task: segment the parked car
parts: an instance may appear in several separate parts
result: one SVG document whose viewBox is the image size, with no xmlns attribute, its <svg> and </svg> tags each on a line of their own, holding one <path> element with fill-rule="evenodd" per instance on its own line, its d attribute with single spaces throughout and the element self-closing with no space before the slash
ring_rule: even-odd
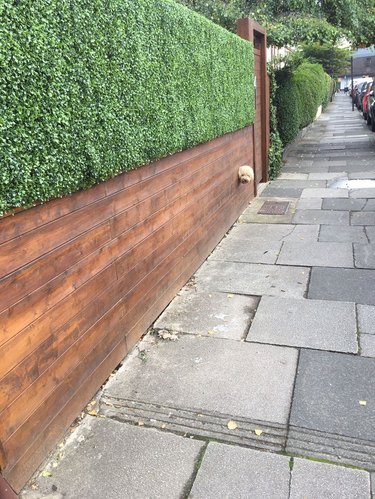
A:
<svg viewBox="0 0 375 499">
<path fill-rule="evenodd" d="M 368 116 L 367 123 L 371 126 L 371 130 L 375 133 L 375 100 L 374 89 L 369 93 L 367 106 L 368 108 Z"/>
<path fill-rule="evenodd" d="M 360 95 L 364 86 L 367 82 L 361 82 L 355 86 L 353 90 L 353 95 L 352 97 L 354 105 L 359 109 L 359 103 Z"/>
<path fill-rule="evenodd" d="M 374 82 L 370 82 L 367 87 L 365 94 L 362 101 L 362 109 L 363 117 L 367 122 L 367 124 L 371 124 L 367 121 L 368 119 L 368 98 L 370 93 L 373 89 Z"/>
<path fill-rule="evenodd" d="M 359 91 L 357 99 L 357 109 L 360 111 L 362 111 L 362 107 L 363 99 L 366 93 L 367 89 L 369 85 L 369 82 L 364 82 Z"/>
</svg>

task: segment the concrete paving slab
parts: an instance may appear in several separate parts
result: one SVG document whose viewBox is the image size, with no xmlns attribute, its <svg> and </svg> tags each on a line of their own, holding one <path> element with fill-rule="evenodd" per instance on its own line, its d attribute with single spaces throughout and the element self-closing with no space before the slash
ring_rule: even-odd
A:
<svg viewBox="0 0 375 499">
<path fill-rule="evenodd" d="M 345 169 L 348 175 L 350 176 L 350 174 L 355 174 L 354 176 L 359 172 L 371 172 L 371 174 L 374 170 L 374 165 L 373 160 L 371 161 L 365 160 L 358 158 L 354 158 L 353 160 L 349 161 Z M 336 167 L 330 167 L 329 170 L 330 172 L 334 172 L 338 171 Z"/>
<path fill-rule="evenodd" d="M 375 307 L 366 305 L 357 305 L 358 323 L 359 332 L 363 333 L 375 335 Z"/>
<path fill-rule="evenodd" d="M 346 174 L 343 170 L 342 172 L 335 172 L 319 173 L 311 173 L 308 175 L 308 179 L 311 180 L 331 180 L 339 178 L 347 178 Z"/>
<path fill-rule="evenodd" d="M 361 172 L 350 173 L 349 175 L 349 179 L 355 179 L 353 180 L 360 179 L 375 179 L 375 168 L 373 168 L 373 171 Z"/>
<path fill-rule="evenodd" d="M 281 224 L 238 224 L 231 230 L 230 237 L 233 241 L 238 239 L 251 241 L 251 243 L 259 241 L 265 242 L 272 241 L 301 241 L 306 240 L 313 241 L 317 241 L 320 227 L 319 225 L 303 225 Z"/>
<path fill-rule="evenodd" d="M 290 499 L 308 499 L 312 498 L 331 499 L 370 499 L 370 474 L 365 471 L 346 468 L 325 463 L 315 462 L 310 460 L 298 458 L 294 460 L 294 465 L 291 474 L 291 484 Z"/>
<path fill-rule="evenodd" d="M 281 172 L 281 173 L 278 178 L 280 180 L 307 180 L 308 178 L 308 174 L 300 173 L 287 173 Z"/>
<path fill-rule="evenodd" d="M 351 302 L 362 304 L 375 305 L 375 270 L 313 267 L 311 275 L 308 293 L 308 298 Z"/>
<path fill-rule="evenodd" d="M 364 268 L 375 269 L 375 244 L 358 244 L 354 244 L 354 249 L 355 267 L 360 268 Z"/>
<path fill-rule="evenodd" d="M 375 496 L 375 473 L 371 473 L 371 488 L 372 498 L 374 498 Z"/>
<path fill-rule="evenodd" d="M 335 172 L 338 173 L 346 172 L 346 168 L 347 164 L 345 159 L 343 158 L 339 160 L 328 160 L 322 158 L 316 159 L 314 159 L 313 166 L 335 167 L 340 169 Z"/>
<path fill-rule="evenodd" d="M 282 247 L 276 264 L 285 265 L 319 266 L 326 267 L 342 267 L 349 268 L 353 267 L 353 249 L 351 243 L 326 242 L 296 241 L 288 241 L 282 244 Z"/>
<path fill-rule="evenodd" d="M 51 477 L 38 477 L 37 482 L 41 496 L 51 492 L 52 484 L 65 499 L 91 499 L 97 497 L 111 499 L 125 498 L 132 499 L 142 499 L 149 497 L 160 499 L 182 497 L 190 487 L 190 483 L 204 442 L 189 439 L 151 429 L 142 428 L 117 422 L 109 419 L 86 417 L 85 420 L 69 439 L 69 444 L 64 448 L 65 455 L 56 468 L 51 467 Z"/>
<path fill-rule="evenodd" d="M 283 172 L 288 173 L 303 173 L 324 172 L 328 172 L 329 170 L 329 166 L 327 165 L 322 165 L 315 163 L 311 160 L 311 165 L 308 165 L 296 162 L 295 164 L 291 163 L 288 162 L 283 168 Z M 341 171 L 342 165 L 340 169 L 340 166 L 338 171 Z"/>
<path fill-rule="evenodd" d="M 324 242 L 344 242 L 349 243 L 356 242 L 365 244 L 369 242 L 368 241 L 364 228 L 365 227 L 353 226 L 322 225 L 320 230 L 319 237 L 319 241 Z"/>
<path fill-rule="evenodd" d="M 370 242 L 371 243 L 375 243 L 375 226 L 365 226 L 364 228 L 367 236 Z"/>
<path fill-rule="evenodd" d="M 194 432 L 194 419 L 198 419 L 201 412 L 210 413 L 213 418 L 221 416 L 224 420 L 224 429 L 229 419 L 244 418 L 260 421 L 287 424 L 297 361 L 297 350 L 269 345 L 261 345 L 185 335 L 175 342 L 159 341 L 146 347 L 145 355 L 146 361 L 136 357 L 129 359 L 108 384 L 104 395 L 122 399 L 138 401 L 144 404 L 158 404 L 160 416 L 164 409 L 167 417 L 172 408 L 190 410 L 190 421 L 185 422 Z M 158 413 L 151 417 L 158 418 Z"/>
<path fill-rule="evenodd" d="M 277 197 L 294 198 L 298 198 L 300 197 L 303 190 L 303 188 L 291 187 L 287 187 L 283 188 L 279 187 L 273 187 L 271 186 L 273 185 L 269 186 L 261 193 L 260 197 Z"/>
<path fill-rule="evenodd" d="M 332 225 L 349 225 L 349 213 L 341 211 L 315 210 L 296 210 L 295 214 L 292 221 L 297 224 L 309 224 Z"/>
<path fill-rule="evenodd" d="M 258 197 L 253 200 L 248 208 L 242 214 L 239 219 L 239 223 L 250 223 L 273 224 L 285 224 L 283 223 L 290 224 L 294 214 L 297 201 L 297 199 L 287 198 L 274 198 L 276 197 L 268 198 Z M 279 202 L 289 202 L 288 209 L 285 215 L 266 215 L 258 214 L 258 212 L 266 201 Z"/>
<path fill-rule="evenodd" d="M 345 436 L 365 442 L 375 442 L 375 385 L 373 381 L 375 374 L 375 362 L 371 359 L 338 353 L 308 350 L 301 350 L 291 413 L 290 424 L 299 427 L 337 435 Z"/>
<path fill-rule="evenodd" d="M 189 497 L 193 499 L 215 499 L 219 498 L 254 499 L 289 499 L 289 481 L 290 477 L 289 464 L 289 457 L 215 443 L 210 443 L 206 452 Z"/>
<path fill-rule="evenodd" d="M 198 292 L 190 290 L 184 290 L 175 298 L 154 324 L 155 329 L 165 329 L 170 331 L 208 336 L 238 340 L 242 339 L 247 331 L 260 299 L 256 297 L 248 297 L 237 295 L 230 295 L 219 293 Z"/>
<path fill-rule="evenodd" d="M 314 209 L 319 210 L 322 208 L 322 198 L 311 198 L 313 199 L 307 198 L 302 198 L 304 199 L 299 199 L 297 203 L 297 209 L 300 210 Z"/>
<path fill-rule="evenodd" d="M 301 195 L 301 198 L 348 198 L 348 189 L 340 189 L 320 188 L 308 188 L 304 189 Z"/>
<path fill-rule="evenodd" d="M 286 180 L 288 179 L 281 179 L 279 178 L 270 182 L 269 186 L 273 188 L 280 188 L 284 189 L 289 188 L 325 188 L 327 183 L 325 180 L 302 180 L 292 179 Z"/>
<path fill-rule="evenodd" d="M 324 199 L 323 202 L 322 209 L 326 210 L 347 211 L 361 211 L 364 207 L 366 203 L 366 199 L 349 199 L 351 198 L 344 199 L 340 198 L 334 199 Z"/>
<path fill-rule="evenodd" d="M 375 199 L 367 199 L 367 201 L 363 209 L 363 211 L 374 211 L 375 213 Z"/>
<path fill-rule="evenodd" d="M 364 334 L 360 336 L 361 356 L 375 358 L 375 335 L 369 334 L 370 335 Z"/>
<path fill-rule="evenodd" d="M 349 195 L 352 198 L 375 198 L 375 188 L 363 188 L 361 189 L 354 189 L 350 190 Z"/>
<path fill-rule="evenodd" d="M 252 341 L 256 342 L 342 352 L 356 353 L 358 348 L 356 336 L 357 332 L 355 304 L 351 303 L 323 301 L 317 300 L 301 300 L 272 297 L 262 297 L 259 306 L 247 337 L 247 341 Z"/>
<path fill-rule="evenodd" d="M 203 291 L 216 291 L 259 296 L 263 295 L 278 296 L 287 296 L 296 298 L 300 298 L 304 297 L 307 287 L 309 272 L 308 268 L 291 266 L 285 267 L 278 265 L 269 265 L 229 262 L 223 262 L 211 261 L 205 263 L 196 274 L 196 281 L 197 289 Z"/>
<path fill-rule="evenodd" d="M 256 263 L 274 264 L 276 261 L 280 251 L 282 243 L 277 241 L 267 241 L 243 239 L 233 236 L 222 241 L 209 258 L 209 260 Z"/>
<path fill-rule="evenodd" d="M 375 224 L 375 212 L 354 212 L 352 213 L 351 214 L 351 225 L 363 225 L 374 226 Z"/>
</svg>

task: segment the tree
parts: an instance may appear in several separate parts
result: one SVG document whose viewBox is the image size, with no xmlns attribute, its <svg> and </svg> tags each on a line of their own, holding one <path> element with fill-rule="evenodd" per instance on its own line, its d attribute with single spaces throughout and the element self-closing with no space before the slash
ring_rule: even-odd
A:
<svg viewBox="0 0 375 499">
<path fill-rule="evenodd" d="M 302 53 L 304 57 L 314 63 L 320 63 L 323 67 L 326 73 L 328 73 L 331 77 L 336 78 L 340 75 L 346 72 L 349 62 L 350 52 L 345 49 L 339 48 L 329 44 L 314 44 L 312 45 L 304 45 L 302 48 Z"/>
<path fill-rule="evenodd" d="M 334 45 L 344 38 L 356 46 L 360 44 L 370 45 L 375 44 L 375 0 L 251 0 L 178 0 L 180 2 L 228 29 L 235 31 L 236 27 L 235 22 L 238 17 L 250 16 L 267 28 L 269 43 L 278 46 L 288 45 L 293 46 L 303 43 L 313 44 L 317 43 Z"/>
</svg>

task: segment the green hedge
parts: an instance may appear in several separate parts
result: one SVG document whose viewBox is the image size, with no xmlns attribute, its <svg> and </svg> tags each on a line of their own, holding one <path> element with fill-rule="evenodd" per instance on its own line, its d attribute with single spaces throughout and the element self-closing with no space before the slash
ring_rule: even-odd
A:
<svg viewBox="0 0 375 499">
<path fill-rule="evenodd" d="M 27 206 L 88 187 L 122 172 L 253 123 L 253 56 L 250 44 L 171 0 L 6 0 L 0 4 L 0 213 L 19 206 Z"/>
<path fill-rule="evenodd" d="M 286 68 L 276 73 L 277 89 L 275 100 L 277 111 L 278 128 L 282 142 L 285 145 L 291 142 L 296 136 L 301 129 L 312 123 L 315 117 L 319 106 L 327 107 L 330 97 L 330 92 L 331 78 L 324 72 L 323 67 L 319 64 L 313 64 L 308 62 L 304 62 L 295 69 Z"/>
</svg>

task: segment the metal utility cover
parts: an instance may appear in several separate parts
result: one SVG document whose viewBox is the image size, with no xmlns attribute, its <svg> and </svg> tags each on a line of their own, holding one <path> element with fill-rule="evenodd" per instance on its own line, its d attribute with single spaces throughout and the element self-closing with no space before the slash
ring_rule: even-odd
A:
<svg viewBox="0 0 375 499">
<path fill-rule="evenodd" d="M 289 206 L 289 202 L 283 202 L 265 201 L 262 206 L 258 212 L 258 214 L 269 215 L 285 215 Z"/>
</svg>

